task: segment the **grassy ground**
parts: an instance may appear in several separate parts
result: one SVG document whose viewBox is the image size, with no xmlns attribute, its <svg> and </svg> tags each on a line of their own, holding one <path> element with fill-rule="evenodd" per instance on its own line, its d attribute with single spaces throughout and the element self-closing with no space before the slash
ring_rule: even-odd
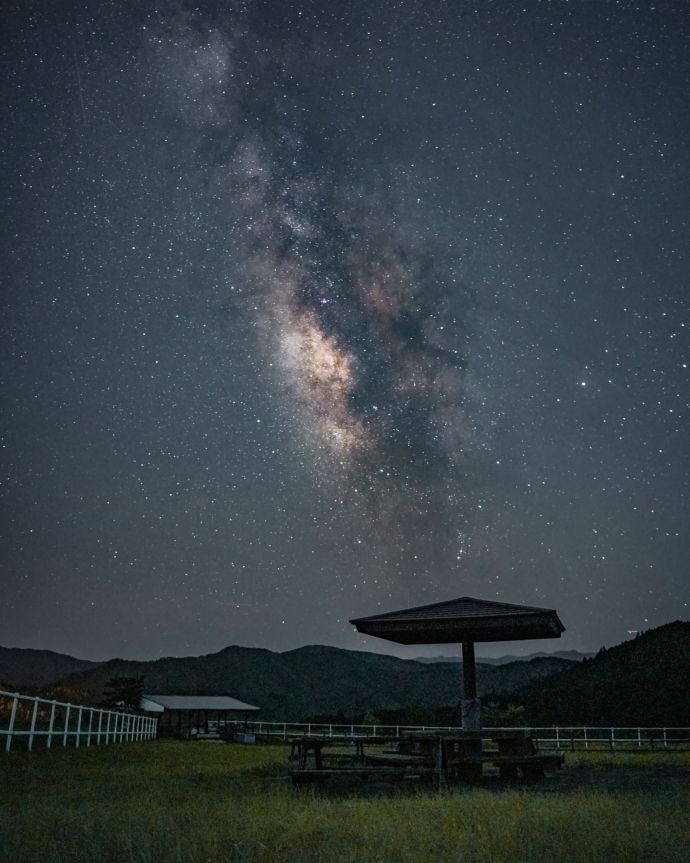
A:
<svg viewBox="0 0 690 863">
<path fill-rule="evenodd" d="M 0 861 L 19 863 L 231 863 L 283 863 L 541 863 L 557 859 L 567 863 L 686 863 L 690 858 L 690 806 L 690 753 L 632 755 L 572 754 L 562 778 L 532 789 L 476 789 L 437 793 L 431 791 L 368 797 L 315 795 L 293 789 L 286 781 L 287 755 L 285 748 L 218 744 L 159 742 L 51 752 L 15 753 L 0 758 Z M 635 776 L 631 787 L 597 781 L 612 776 Z"/>
</svg>

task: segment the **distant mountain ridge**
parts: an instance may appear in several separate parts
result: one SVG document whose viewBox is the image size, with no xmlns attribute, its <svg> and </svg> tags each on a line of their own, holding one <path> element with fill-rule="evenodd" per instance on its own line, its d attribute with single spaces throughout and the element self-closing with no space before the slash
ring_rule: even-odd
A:
<svg viewBox="0 0 690 863">
<path fill-rule="evenodd" d="M 11 688 L 26 687 L 39 687 L 48 686 L 73 673 L 96 667 L 101 663 L 80 659 L 52 651 L 27 648 L 9 648 L 0 646 L 0 683 Z"/>
<path fill-rule="evenodd" d="M 262 708 L 261 718 L 295 722 L 316 716 L 411 715 L 432 714 L 447 717 L 432 724 L 455 722 L 461 687 L 462 665 L 454 662 L 424 662 L 323 646 L 308 646 L 279 654 L 265 649 L 232 646 L 205 656 L 161 659 L 145 662 L 116 659 L 99 664 L 47 651 L 0 648 L 0 678 L 8 689 L 23 686 L 51 691 L 78 703 L 97 703 L 103 699 L 106 682 L 113 677 L 143 675 L 146 691 L 184 695 L 226 694 Z M 478 688 L 487 710 L 511 705 L 524 707 L 520 720 L 532 725 L 625 725 L 690 727 L 690 622 L 678 621 L 648 631 L 582 661 L 546 656 L 494 665 L 478 662 Z"/>
<path fill-rule="evenodd" d="M 342 714 L 351 716 L 371 711 L 437 707 L 457 704 L 460 698 L 461 672 L 458 666 L 447 663 L 429 664 L 382 655 L 322 646 L 309 646 L 282 653 L 275 653 L 265 649 L 231 646 L 216 653 L 198 657 L 167 658 L 144 662 L 115 659 L 76 670 L 49 684 L 77 702 L 94 703 L 103 700 L 106 681 L 113 677 L 144 676 L 145 692 L 183 695 L 226 694 L 262 708 L 262 718 L 297 721 L 318 714 Z M 508 663 L 501 666 L 478 665 L 478 687 L 480 694 L 492 691 L 509 692 L 533 679 L 561 671 L 570 664 L 567 660 L 542 658 L 527 662 Z"/>
</svg>

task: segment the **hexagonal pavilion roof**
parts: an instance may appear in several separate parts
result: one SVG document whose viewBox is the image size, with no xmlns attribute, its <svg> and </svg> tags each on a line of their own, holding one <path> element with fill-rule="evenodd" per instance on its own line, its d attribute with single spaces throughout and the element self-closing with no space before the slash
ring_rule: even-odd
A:
<svg viewBox="0 0 690 863">
<path fill-rule="evenodd" d="M 527 639 L 558 638 L 565 629 L 555 610 L 496 602 L 468 597 L 461 597 L 456 599 L 350 620 L 359 632 L 403 644 L 428 644 L 507 641 Z"/>
</svg>

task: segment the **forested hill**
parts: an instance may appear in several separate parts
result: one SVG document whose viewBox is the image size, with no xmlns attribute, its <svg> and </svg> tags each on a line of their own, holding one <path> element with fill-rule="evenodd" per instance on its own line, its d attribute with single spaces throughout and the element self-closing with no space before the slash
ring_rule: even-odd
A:
<svg viewBox="0 0 690 863">
<path fill-rule="evenodd" d="M 658 627 L 609 649 L 602 649 L 594 658 L 572 665 L 560 674 L 538 682 L 533 681 L 504 698 L 515 704 L 524 705 L 526 722 L 533 725 L 569 724 L 690 727 L 690 622 L 678 621 Z"/>
<path fill-rule="evenodd" d="M 459 666 L 447 663 L 426 664 L 384 655 L 320 646 L 310 646 L 282 653 L 267 650 L 232 646 L 217 653 L 199 657 L 162 659 L 149 662 L 111 660 L 91 670 L 71 675 L 60 682 L 64 691 L 74 700 L 95 702 L 103 698 L 105 685 L 109 678 L 144 676 L 144 690 L 149 693 L 200 694 L 227 694 L 260 707 L 264 718 L 295 721 L 320 714 L 354 716 L 371 711 L 406 709 L 426 709 L 459 704 L 462 671 Z M 544 658 L 496 666 L 478 665 L 478 686 L 480 694 L 492 691 L 509 692 L 533 679 L 561 671 L 573 664 L 567 660 Z"/>
<path fill-rule="evenodd" d="M 15 689 L 47 686 L 74 672 L 97 667 L 98 663 L 47 650 L 0 647 L 0 680 L 3 686 Z"/>
</svg>

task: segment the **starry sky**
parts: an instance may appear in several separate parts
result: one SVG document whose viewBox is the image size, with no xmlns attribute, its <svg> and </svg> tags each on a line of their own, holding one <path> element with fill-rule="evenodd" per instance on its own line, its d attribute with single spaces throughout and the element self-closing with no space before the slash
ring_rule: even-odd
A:
<svg viewBox="0 0 690 863">
<path fill-rule="evenodd" d="M 567 630 L 560 641 L 494 645 L 479 654 L 570 648 L 589 650 L 689 614 L 689 177 L 690 9 L 687 2 L 592 0 L 381 1 L 208 0 L 3 3 L 2 24 L 2 313 L 0 337 L 0 643 L 47 648 L 92 658 L 201 654 L 233 643 L 282 650 L 313 643 L 415 655 L 448 653 L 450 648 L 402 648 L 356 634 L 347 618 L 466 595 L 558 609 Z"/>
</svg>

